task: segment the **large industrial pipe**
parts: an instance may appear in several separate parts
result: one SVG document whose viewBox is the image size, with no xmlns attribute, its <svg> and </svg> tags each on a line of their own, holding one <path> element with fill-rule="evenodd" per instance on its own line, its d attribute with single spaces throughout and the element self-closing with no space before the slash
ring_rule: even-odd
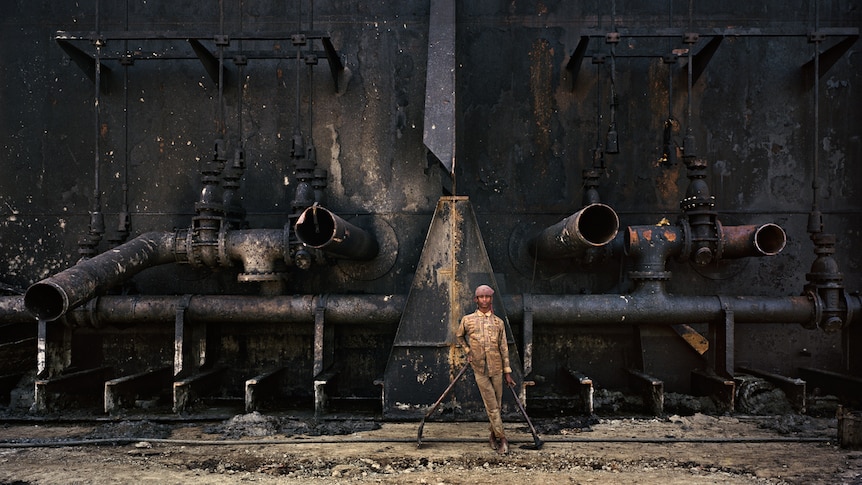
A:
<svg viewBox="0 0 862 485">
<path fill-rule="evenodd" d="M 159 322 L 174 322 L 179 305 L 185 306 L 185 317 L 194 322 L 203 323 L 223 323 L 227 322 L 293 324 L 314 324 L 320 296 L 311 295 L 248 296 L 234 295 L 154 296 L 136 295 L 124 296 L 109 295 L 95 298 L 88 304 L 66 314 L 65 320 L 74 326 L 98 327 L 115 324 L 141 324 Z M 398 324 L 407 298 L 403 295 L 327 295 L 325 301 L 326 322 L 333 324 Z"/>
<path fill-rule="evenodd" d="M 198 251 L 202 246 L 211 249 L 216 256 L 208 264 L 230 265 L 233 260 L 241 261 L 244 271 L 238 275 L 238 281 L 267 281 L 275 279 L 276 264 L 280 259 L 289 264 L 289 231 L 285 229 L 228 230 L 223 238 L 219 236 L 215 246 L 197 244 L 192 231 L 146 233 L 124 244 L 76 265 L 56 275 L 32 285 L 25 294 L 24 305 L 34 317 L 48 321 L 56 319 L 69 310 L 112 287 L 118 285 L 146 268 L 173 262 L 201 261 L 206 256 Z"/>
<path fill-rule="evenodd" d="M 728 259 L 757 256 L 771 256 L 780 253 L 786 245 L 786 233 L 780 226 L 770 223 L 761 225 L 721 226 L 720 233 L 720 259 Z"/>
<path fill-rule="evenodd" d="M 759 296 L 680 296 L 657 292 L 642 292 L 635 295 L 530 295 L 533 321 L 545 324 L 576 325 L 601 324 L 657 324 L 704 323 L 723 318 L 726 311 L 733 311 L 735 323 L 781 323 L 806 325 L 815 320 L 817 304 L 806 296 L 765 297 Z M 523 315 L 523 296 L 511 295 L 503 299 L 509 319 L 520 320 Z"/>
<path fill-rule="evenodd" d="M 733 311 L 735 323 L 752 324 L 798 324 L 815 329 L 818 302 L 807 296 L 764 297 L 730 296 L 683 296 L 643 292 L 635 295 L 530 295 L 532 318 L 537 323 L 555 325 L 615 325 L 703 323 L 723 318 L 726 311 Z M 67 313 L 64 319 L 72 325 L 96 327 L 113 324 L 140 324 L 174 321 L 179 305 L 186 306 L 186 316 L 192 321 L 210 323 L 227 322 L 313 324 L 317 304 L 314 295 L 269 297 L 228 295 L 166 296 L 118 296 L 110 295 L 93 299 L 90 303 Z M 398 324 L 406 301 L 405 295 L 327 295 L 325 308 L 327 322 L 335 324 Z M 524 297 L 520 295 L 501 295 L 509 318 L 515 323 L 524 319 Z M 862 296 L 849 294 L 846 298 L 848 322 L 859 320 L 862 313 Z M 10 299 L 12 305 L 16 297 L 1 297 Z"/>
<path fill-rule="evenodd" d="M 38 319 L 49 321 L 56 319 L 70 309 L 147 268 L 175 261 L 175 238 L 173 232 L 152 232 L 143 234 L 124 244 L 82 262 L 53 276 L 31 285 L 26 292 L 24 299 L 25 307 Z"/>
<path fill-rule="evenodd" d="M 377 257 L 379 249 L 377 241 L 364 230 L 349 223 L 325 208 L 315 204 L 307 208 L 302 212 L 295 225 L 295 234 L 300 241 L 310 247 L 322 250 L 333 255 L 348 259 L 367 261 Z"/>
<path fill-rule="evenodd" d="M 690 255 L 693 245 L 685 236 L 692 237 L 679 226 L 629 226 L 625 235 L 625 253 L 637 259 L 644 271 L 663 271 L 666 260 L 670 257 L 686 254 Z M 719 226 L 720 250 L 719 259 L 731 259 L 760 256 L 772 256 L 782 252 L 786 243 L 786 235 L 784 230 L 776 224 L 768 223 L 763 225 Z"/>
<path fill-rule="evenodd" d="M 560 222 L 545 229 L 531 240 L 529 245 L 531 254 L 540 259 L 554 259 L 576 257 L 590 248 L 599 247 L 609 243 L 613 240 L 619 229 L 619 218 L 615 211 L 609 206 L 599 203 L 594 203 L 588 205 Z"/>
</svg>

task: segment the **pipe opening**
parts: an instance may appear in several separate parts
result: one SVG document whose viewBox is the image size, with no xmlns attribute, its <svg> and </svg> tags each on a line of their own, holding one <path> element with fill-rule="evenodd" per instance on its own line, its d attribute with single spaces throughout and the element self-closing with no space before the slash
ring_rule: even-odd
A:
<svg viewBox="0 0 862 485">
<path fill-rule="evenodd" d="M 601 204 L 593 204 L 583 209 L 578 221 L 578 228 L 585 240 L 593 245 L 600 246 L 604 245 L 612 241 L 618 232 L 619 226 L 619 220 L 615 211 L 607 205 Z"/>
<path fill-rule="evenodd" d="M 768 223 L 758 228 L 755 233 L 754 242 L 756 249 L 766 255 L 774 255 L 780 253 L 784 248 L 786 244 L 786 233 L 779 225 Z"/>
<path fill-rule="evenodd" d="M 348 259 L 368 261 L 373 259 L 377 256 L 379 249 L 377 241 L 363 229 L 344 220 L 330 211 L 317 205 L 313 205 L 304 210 L 300 215 L 295 225 L 294 230 L 297 237 L 306 246 L 322 250 L 332 255 Z"/>
<path fill-rule="evenodd" d="M 299 219 L 295 226 L 296 237 L 302 242 L 307 245 L 314 248 L 320 248 L 326 245 L 335 235 L 336 222 L 332 213 L 320 207 L 313 207 L 306 210 Z"/>
<path fill-rule="evenodd" d="M 29 288 L 25 293 L 24 302 L 25 307 L 37 318 L 41 320 L 50 321 L 57 319 L 64 313 L 67 308 L 68 304 L 65 294 L 61 289 L 53 285 L 45 283 L 36 283 Z"/>
</svg>

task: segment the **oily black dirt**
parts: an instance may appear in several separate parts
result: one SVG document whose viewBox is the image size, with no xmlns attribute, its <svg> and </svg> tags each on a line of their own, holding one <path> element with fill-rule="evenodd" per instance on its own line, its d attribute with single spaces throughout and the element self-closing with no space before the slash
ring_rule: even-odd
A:
<svg viewBox="0 0 862 485">
<path fill-rule="evenodd" d="M 416 445 L 417 423 L 396 423 L 351 418 L 318 420 L 301 416 L 276 416 L 250 412 L 215 422 L 160 422 L 144 419 L 89 423 L 14 422 L 0 426 L 0 484 L 179 483 L 409 483 L 426 484 L 511 483 L 758 484 L 862 484 L 862 452 L 837 446 L 837 419 L 794 414 L 775 416 L 712 416 L 701 414 L 648 418 L 565 417 L 532 419 L 545 443 L 539 451 L 521 448 L 534 442 L 524 422 L 505 423 L 512 445 L 509 455 L 499 455 L 486 444 L 487 423 L 427 421 L 421 448 Z"/>
</svg>

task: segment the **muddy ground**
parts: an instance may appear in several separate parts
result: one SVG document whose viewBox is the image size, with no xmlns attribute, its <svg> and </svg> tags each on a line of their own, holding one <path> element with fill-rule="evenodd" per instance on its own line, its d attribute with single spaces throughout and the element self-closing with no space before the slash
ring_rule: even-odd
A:
<svg viewBox="0 0 862 485">
<path fill-rule="evenodd" d="M 428 421 L 423 428 L 423 445 L 417 446 L 418 422 L 385 422 L 335 417 L 321 421 L 293 416 L 274 416 L 252 413 L 212 422 L 163 422 L 155 420 L 111 420 L 62 424 L 20 421 L 0 424 L 0 484 L 200 483 L 205 484 L 262 483 L 501 484 L 534 483 L 611 484 L 862 484 L 862 451 L 837 446 L 837 419 L 793 414 L 777 416 L 714 416 L 702 414 L 656 418 L 581 418 L 533 419 L 543 445 L 535 451 L 536 442 L 524 422 L 508 422 L 507 429 L 512 445 L 508 456 L 497 455 L 487 444 L 487 424 L 479 422 Z"/>
</svg>

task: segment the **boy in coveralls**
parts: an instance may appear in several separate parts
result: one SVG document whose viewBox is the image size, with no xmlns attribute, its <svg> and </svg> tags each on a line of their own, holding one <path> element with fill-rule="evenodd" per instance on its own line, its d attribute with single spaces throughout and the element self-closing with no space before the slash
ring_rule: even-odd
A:
<svg viewBox="0 0 862 485">
<path fill-rule="evenodd" d="M 481 394 L 490 424 L 489 442 L 491 447 L 501 454 L 508 453 L 508 442 L 503 429 L 501 414 L 501 405 L 503 390 L 503 379 L 510 388 L 515 385 L 511 372 L 504 321 L 493 313 L 492 305 L 494 290 L 485 284 L 476 288 L 474 300 L 477 305 L 477 310 L 470 314 L 463 316 L 456 332 L 456 338 L 459 345 L 466 351 L 467 361 L 472 366 L 477 384 Z"/>
</svg>

